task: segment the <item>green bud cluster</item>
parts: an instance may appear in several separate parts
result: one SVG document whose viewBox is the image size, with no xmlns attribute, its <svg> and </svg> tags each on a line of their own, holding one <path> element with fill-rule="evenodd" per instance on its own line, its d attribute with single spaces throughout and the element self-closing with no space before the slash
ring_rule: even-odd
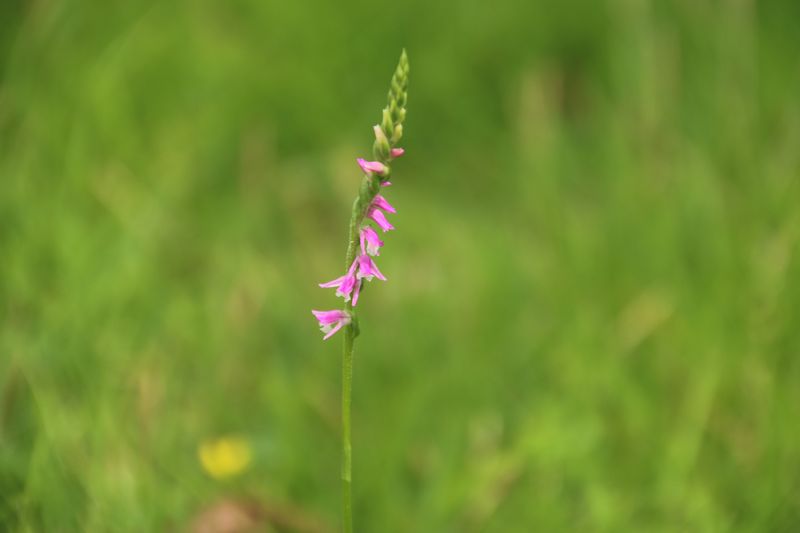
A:
<svg viewBox="0 0 800 533">
<path fill-rule="evenodd" d="M 403 125 L 406 115 L 406 109 L 409 66 L 406 50 L 403 50 L 392 78 L 387 98 L 387 106 L 383 109 L 380 127 L 382 135 L 377 132 L 373 151 L 376 159 L 387 164 L 390 160 L 391 149 L 399 142 L 403 133 Z"/>
</svg>

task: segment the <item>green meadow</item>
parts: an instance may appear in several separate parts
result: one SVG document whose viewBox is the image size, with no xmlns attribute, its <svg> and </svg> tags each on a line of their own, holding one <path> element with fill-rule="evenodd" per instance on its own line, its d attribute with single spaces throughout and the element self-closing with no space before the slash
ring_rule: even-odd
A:
<svg viewBox="0 0 800 533">
<path fill-rule="evenodd" d="M 340 519 L 340 337 L 323 342 L 311 309 L 336 309 L 342 301 L 316 284 L 342 275 L 350 207 L 362 175 L 354 159 L 368 157 L 391 75 L 403 46 L 411 63 L 404 157 L 396 161 L 387 197 L 398 210 L 377 263 L 389 281 L 369 283 L 359 301 L 361 334 L 356 343 L 353 410 L 355 530 L 364 533 L 692 532 L 790 532 L 800 525 L 800 3 L 793 0 L 499 0 L 495 2 L 153 1 L 4 0 L 0 6 L 0 532 L 337 532 Z"/>
</svg>

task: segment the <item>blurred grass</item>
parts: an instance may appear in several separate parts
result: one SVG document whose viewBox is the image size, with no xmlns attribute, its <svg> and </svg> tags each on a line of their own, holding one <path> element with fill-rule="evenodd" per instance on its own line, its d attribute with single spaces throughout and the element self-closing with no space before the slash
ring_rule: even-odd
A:
<svg viewBox="0 0 800 533">
<path fill-rule="evenodd" d="M 15 531 L 180 531 L 206 506 L 228 496 L 289 504 L 331 525 L 338 525 L 338 342 L 321 343 L 309 310 L 336 306 L 333 296 L 315 286 L 340 271 L 349 205 L 360 178 L 353 158 L 366 153 L 399 49 L 408 48 L 412 69 L 405 158 L 397 162 L 390 198 L 400 211 L 379 265 L 391 281 L 371 286 L 364 298 L 354 386 L 356 519 L 361 531 L 477 532 L 584 531 L 791 531 L 800 520 L 800 258 L 800 3 L 785 1 L 566 1 L 373 4 L 310 2 L 81 2 L 65 0 L 9 1 L 0 5 L 0 474 L 0 529 Z M 231 433 L 251 439 L 255 462 L 240 478 L 222 483 L 203 473 L 196 451 L 203 443 Z"/>
</svg>

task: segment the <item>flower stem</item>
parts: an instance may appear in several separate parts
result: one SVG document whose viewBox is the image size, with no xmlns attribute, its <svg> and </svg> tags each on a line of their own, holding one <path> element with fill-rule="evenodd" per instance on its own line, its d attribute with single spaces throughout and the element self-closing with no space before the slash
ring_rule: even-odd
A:
<svg viewBox="0 0 800 533">
<path fill-rule="evenodd" d="M 342 479 L 343 533 L 353 533 L 352 516 L 352 458 L 351 435 L 351 407 L 353 364 L 353 349 L 355 334 L 354 328 L 352 324 L 346 327 L 344 334 L 344 343 L 342 363 L 342 467 L 341 475 Z"/>
</svg>

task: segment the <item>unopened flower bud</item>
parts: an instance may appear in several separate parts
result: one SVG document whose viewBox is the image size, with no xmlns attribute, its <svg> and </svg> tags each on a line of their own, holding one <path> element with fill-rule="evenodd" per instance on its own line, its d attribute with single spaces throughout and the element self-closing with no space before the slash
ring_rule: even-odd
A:
<svg viewBox="0 0 800 533">
<path fill-rule="evenodd" d="M 390 144 L 381 126 L 376 124 L 373 128 L 375 136 L 374 151 L 377 158 L 381 159 L 385 159 L 390 156 Z"/>
<path fill-rule="evenodd" d="M 382 121 L 381 126 L 384 132 L 387 136 L 392 134 L 394 127 L 393 121 L 392 121 L 390 112 L 388 108 L 383 109 Z"/>
<path fill-rule="evenodd" d="M 397 124 L 394 129 L 391 140 L 393 144 L 399 142 L 399 141 L 402 137 L 403 133 L 403 128 L 402 124 Z"/>
</svg>

